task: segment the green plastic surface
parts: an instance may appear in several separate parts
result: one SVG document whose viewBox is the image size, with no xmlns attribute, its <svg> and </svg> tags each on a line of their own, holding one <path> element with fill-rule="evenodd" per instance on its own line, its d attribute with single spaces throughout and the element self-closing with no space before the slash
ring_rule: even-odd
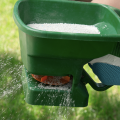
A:
<svg viewBox="0 0 120 120">
<path fill-rule="evenodd" d="M 56 100 L 50 104 L 46 101 L 41 103 L 42 98 L 50 99 L 46 95 L 54 95 L 54 92 L 50 92 L 50 90 L 43 90 L 45 94 L 40 96 L 42 97 L 36 102 L 34 102 L 36 97 L 42 91 L 37 89 L 30 90 L 31 86 L 35 86 L 35 81 L 29 84 L 29 74 L 35 74 L 40 75 L 62 76 L 71 75 L 73 76 L 73 80 L 71 92 L 71 97 L 74 101 L 74 105 L 72 104 L 68 106 L 72 106 L 81 107 L 88 105 L 88 93 L 86 89 L 85 85 L 81 78 L 82 76 L 83 65 L 87 63 L 91 60 L 95 58 L 103 56 L 107 54 L 113 54 L 119 56 L 118 51 L 120 50 L 117 46 L 117 44 L 120 40 L 120 19 L 118 15 L 117 15 L 120 11 L 116 14 L 112 8 L 108 6 L 96 4 L 88 3 L 73 1 L 55 1 L 48 0 L 50 1 L 44 0 L 22 0 L 16 2 L 14 9 L 14 15 L 13 15 L 15 22 L 19 29 L 19 36 L 22 60 L 25 67 L 29 73 L 25 72 L 25 69 L 23 69 L 23 75 L 22 80 L 27 82 L 23 82 L 25 87 L 24 86 L 26 100 L 29 104 L 53 105 L 60 105 L 61 102 L 59 100 L 63 93 L 67 91 L 62 91 L 58 93 Z M 95 25 L 99 30 L 101 34 L 91 34 L 69 33 L 65 33 L 55 32 L 36 30 L 31 28 L 26 25 L 30 23 L 67 23 L 76 24 Z M 99 90 L 106 90 L 106 86 L 104 88 Z M 85 81 L 88 82 L 88 80 Z M 97 87 L 96 88 L 97 91 Z"/>
<path fill-rule="evenodd" d="M 62 89 L 60 89 L 58 88 L 63 86 L 49 86 L 49 90 L 47 87 L 47 85 L 44 85 L 44 88 L 40 87 L 40 82 L 37 81 L 32 78 L 30 73 L 23 67 L 22 75 L 22 79 L 23 87 L 25 95 L 25 101 L 30 104 L 35 105 L 40 105 L 57 106 L 61 106 L 78 107 L 83 107 L 87 106 L 88 102 L 88 98 L 89 96 L 86 88 L 84 83 L 80 83 L 75 86 L 74 90 L 72 90 L 72 87 L 68 87 L 70 88 L 66 90 Z M 50 87 L 55 88 L 57 89 L 50 89 Z"/>
</svg>

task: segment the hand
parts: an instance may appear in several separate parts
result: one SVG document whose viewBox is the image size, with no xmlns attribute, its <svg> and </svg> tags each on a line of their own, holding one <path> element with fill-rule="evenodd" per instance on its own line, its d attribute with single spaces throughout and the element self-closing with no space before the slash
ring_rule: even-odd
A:
<svg viewBox="0 0 120 120">
<path fill-rule="evenodd" d="M 92 0 L 92 3 L 97 3 L 104 4 L 115 7 L 119 9 L 120 9 L 120 0 Z"/>
<path fill-rule="evenodd" d="M 75 1 L 80 1 L 89 2 L 96 3 L 103 4 L 115 7 L 119 9 L 120 9 L 120 0 L 77 0 Z"/>
</svg>

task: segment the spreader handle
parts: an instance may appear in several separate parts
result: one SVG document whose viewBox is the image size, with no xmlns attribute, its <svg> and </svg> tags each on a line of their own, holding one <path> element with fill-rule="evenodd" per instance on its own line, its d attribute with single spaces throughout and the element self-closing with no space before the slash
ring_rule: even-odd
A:
<svg viewBox="0 0 120 120">
<path fill-rule="evenodd" d="M 101 83 L 97 83 L 91 78 L 87 72 L 83 69 L 83 71 L 82 76 L 83 74 L 82 78 L 82 82 L 86 83 L 85 84 L 89 83 L 93 89 L 98 91 L 102 91 L 106 90 L 112 86 L 113 85 L 105 85 Z"/>
<path fill-rule="evenodd" d="M 106 90 L 112 86 L 113 85 L 105 85 L 102 83 L 97 83 L 91 78 L 87 72 L 83 69 L 83 71 L 82 76 L 83 74 L 82 80 L 85 84 L 89 83 L 93 89 L 97 90 L 98 91 L 102 91 Z M 118 14 L 119 17 L 120 15 L 120 10 L 114 7 L 110 6 L 108 7 Z M 107 4 L 106 6 L 108 6 Z"/>
</svg>

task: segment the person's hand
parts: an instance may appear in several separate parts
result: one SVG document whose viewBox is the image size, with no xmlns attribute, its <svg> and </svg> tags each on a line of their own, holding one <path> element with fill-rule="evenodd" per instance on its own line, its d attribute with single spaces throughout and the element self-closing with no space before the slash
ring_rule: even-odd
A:
<svg viewBox="0 0 120 120">
<path fill-rule="evenodd" d="M 119 9 L 120 9 L 120 0 L 92 0 L 92 3 L 97 3 L 104 4 L 115 7 Z"/>
<path fill-rule="evenodd" d="M 120 0 L 77 0 L 75 1 L 80 1 L 89 2 L 96 3 L 103 4 L 115 7 L 119 9 L 120 9 Z"/>
</svg>

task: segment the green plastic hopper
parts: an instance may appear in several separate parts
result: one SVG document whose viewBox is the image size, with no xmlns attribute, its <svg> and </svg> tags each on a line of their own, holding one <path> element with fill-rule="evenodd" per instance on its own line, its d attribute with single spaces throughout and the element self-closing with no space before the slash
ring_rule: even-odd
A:
<svg viewBox="0 0 120 120">
<path fill-rule="evenodd" d="M 88 100 L 89 96 L 88 92 L 86 88 L 86 84 L 89 83 L 94 89 L 98 91 L 102 91 L 107 89 L 112 86 L 103 85 L 102 83 L 96 83 L 90 78 L 88 74 L 82 67 L 91 60 L 95 58 L 101 57 L 107 54 L 112 54 L 120 57 L 120 46 L 118 47 L 117 45 L 120 41 L 120 20 L 119 16 L 120 14 L 120 10 L 105 5 L 73 1 L 69 1 L 61 0 L 62 1 L 54 0 L 20 0 L 16 2 L 14 9 L 14 15 L 13 13 L 14 20 L 19 29 L 19 36 L 22 60 L 24 65 L 22 74 L 23 90 L 24 88 L 25 98 L 26 102 L 33 105 L 46 105 L 63 106 L 67 106 L 84 107 L 88 105 Z M 101 34 L 85 34 L 77 33 L 57 32 L 37 30 L 26 26 L 31 23 L 63 23 L 76 24 L 93 25 L 97 27 Z M 31 77 L 31 74 L 41 75 L 60 76 L 66 76 L 68 75 L 73 77 L 70 84 L 72 84 L 68 90 L 64 89 L 53 89 L 54 86 L 41 85 L 45 87 L 41 88 L 40 85 L 41 83 L 38 82 Z"/>
</svg>

